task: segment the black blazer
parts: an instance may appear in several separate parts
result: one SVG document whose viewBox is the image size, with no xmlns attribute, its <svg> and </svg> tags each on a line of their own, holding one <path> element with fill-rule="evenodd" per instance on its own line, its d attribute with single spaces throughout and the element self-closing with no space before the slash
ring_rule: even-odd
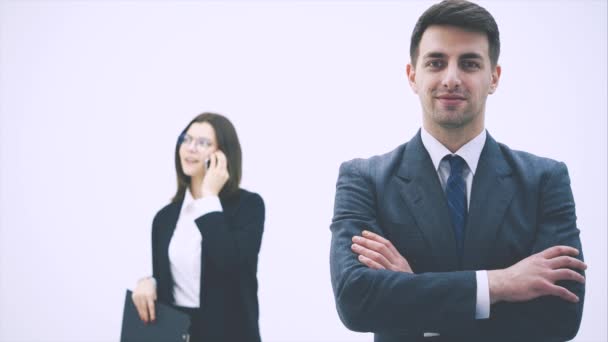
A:
<svg viewBox="0 0 608 342">
<path fill-rule="evenodd" d="M 199 217 L 195 221 L 203 237 L 201 259 L 201 286 L 199 315 L 193 321 L 193 328 L 203 341 L 256 341 L 260 341 L 258 322 L 257 274 L 257 264 L 263 231 L 265 212 L 264 202 L 258 194 L 241 189 L 229 199 L 221 200 L 223 212 L 212 212 Z M 167 205 L 157 213 L 153 221 L 152 236 L 153 275 L 157 282 L 157 290 L 158 300 L 173 305 L 173 282 L 170 268 L 168 251 L 170 240 L 175 229 L 182 202 Z"/>
<path fill-rule="evenodd" d="M 555 297 L 544 297 L 521 303 L 499 303 L 491 306 L 490 319 L 475 320 L 476 280 L 474 270 L 489 270 L 508 267 L 533 254 L 555 245 L 569 245 L 581 250 L 581 245 L 568 173 L 565 164 L 511 149 L 496 142 L 488 133 L 473 180 L 465 237 L 462 265 L 458 262 L 456 245 L 445 196 L 435 169 L 418 133 L 411 141 L 384 155 L 347 162 L 341 166 L 337 186 L 333 221 L 331 225 L 332 239 L 330 256 L 331 278 L 338 312 L 344 324 L 352 330 L 374 332 L 376 341 L 417 341 L 424 332 L 440 332 L 444 340 L 485 341 L 565 341 L 576 335 L 581 320 L 585 286 L 568 280 L 562 284 L 582 300 L 578 303 L 570 303 Z M 353 235 L 359 235 L 363 229 L 369 229 L 389 239 L 412 266 L 414 274 L 369 269 L 359 262 L 350 248 Z"/>
</svg>

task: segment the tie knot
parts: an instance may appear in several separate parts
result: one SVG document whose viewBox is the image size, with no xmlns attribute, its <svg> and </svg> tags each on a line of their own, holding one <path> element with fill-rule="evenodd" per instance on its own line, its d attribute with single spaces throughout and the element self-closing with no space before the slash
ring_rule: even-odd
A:
<svg viewBox="0 0 608 342">
<path fill-rule="evenodd" d="M 453 175 L 457 175 L 461 176 L 462 174 L 463 168 L 466 163 L 464 159 L 461 157 L 457 155 L 447 155 L 443 158 L 445 159 L 449 162 L 450 166 L 450 174 Z"/>
</svg>

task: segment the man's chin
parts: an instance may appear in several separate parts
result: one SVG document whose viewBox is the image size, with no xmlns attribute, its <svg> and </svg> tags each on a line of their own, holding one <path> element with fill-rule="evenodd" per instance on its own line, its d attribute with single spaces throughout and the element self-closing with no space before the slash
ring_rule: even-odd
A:
<svg viewBox="0 0 608 342">
<path fill-rule="evenodd" d="M 474 117 L 465 113 L 448 112 L 446 113 L 436 113 L 433 121 L 438 125 L 446 129 L 457 129 L 462 128 L 468 125 L 473 121 Z"/>
<path fill-rule="evenodd" d="M 465 122 L 461 121 L 446 121 L 438 123 L 440 126 L 445 129 L 460 129 L 466 127 L 467 125 Z"/>
</svg>

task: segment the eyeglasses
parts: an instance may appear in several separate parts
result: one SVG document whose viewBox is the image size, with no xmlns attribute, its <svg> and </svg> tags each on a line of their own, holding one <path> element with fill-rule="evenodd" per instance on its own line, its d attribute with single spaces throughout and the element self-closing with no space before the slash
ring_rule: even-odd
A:
<svg viewBox="0 0 608 342">
<path fill-rule="evenodd" d="M 190 146 L 192 142 L 194 142 L 197 149 L 206 148 L 213 146 L 213 142 L 209 139 L 201 137 L 202 138 L 195 138 L 185 133 L 181 135 L 180 135 L 178 139 L 178 144 L 183 145 Z"/>
</svg>

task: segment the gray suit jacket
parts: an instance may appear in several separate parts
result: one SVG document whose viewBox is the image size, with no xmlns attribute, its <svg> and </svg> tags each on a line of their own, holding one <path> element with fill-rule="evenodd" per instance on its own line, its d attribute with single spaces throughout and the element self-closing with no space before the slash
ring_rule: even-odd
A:
<svg viewBox="0 0 608 342">
<path fill-rule="evenodd" d="M 523 303 L 500 303 L 492 305 L 490 319 L 475 320 L 476 292 L 475 270 L 490 270 L 508 267 L 533 254 L 555 245 L 569 245 L 581 250 L 579 231 L 576 226 L 575 206 L 566 165 L 562 163 L 513 150 L 497 142 L 488 134 L 473 181 L 466 228 L 462 265 L 458 264 L 456 245 L 445 196 L 435 169 L 418 133 L 412 140 L 389 153 L 367 159 L 356 159 L 342 164 L 337 182 L 334 215 L 331 226 L 332 237 L 330 257 L 331 277 L 338 313 L 344 324 L 351 330 L 375 333 L 375 341 L 415 341 L 425 332 L 439 332 L 445 340 L 516 341 L 563 341 L 576 336 L 582 315 L 584 285 L 570 281 L 559 283 L 578 295 L 581 300 L 576 305 L 554 297 L 543 297 Z M 352 237 L 368 229 L 388 238 L 412 266 L 414 274 L 369 269 L 359 262 L 350 248 Z"/>
</svg>

